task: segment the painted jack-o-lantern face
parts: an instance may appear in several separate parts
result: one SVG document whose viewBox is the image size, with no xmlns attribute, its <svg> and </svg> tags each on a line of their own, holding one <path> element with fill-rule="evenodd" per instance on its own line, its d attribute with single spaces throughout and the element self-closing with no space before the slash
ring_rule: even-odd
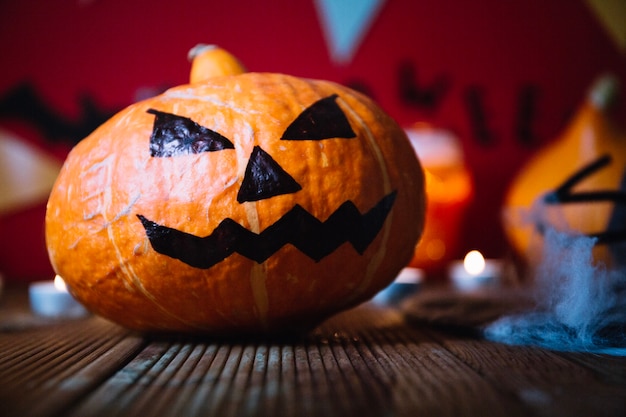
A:
<svg viewBox="0 0 626 417">
<path fill-rule="evenodd" d="M 71 152 L 50 198 L 46 222 L 49 252 L 55 270 L 64 277 L 74 295 L 95 312 L 127 326 L 139 329 L 223 332 L 276 331 L 313 324 L 335 312 L 365 300 L 387 285 L 409 260 L 423 225 L 424 197 L 422 171 L 402 130 L 368 99 L 348 89 L 329 82 L 305 80 L 284 75 L 247 73 L 174 88 L 161 95 L 128 107 L 98 129 Z"/>
<path fill-rule="evenodd" d="M 522 168 L 511 184 L 505 199 L 505 230 L 514 249 L 531 265 L 539 263 L 546 230 L 553 229 L 566 236 L 584 235 L 596 239 L 592 254 L 593 262 L 609 268 L 623 268 L 626 264 L 626 135 L 621 126 L 612 120 L 610 108 L 618 94 L 618 84 L 612 76 L 602 76 L 591 88 L 587 97 L 564 130 L 557 139 L 538 151 Z"/>
<path fill-rule="evenodd" d="M 153 248 L 158 252 L 198 268 L 209 268 L 235 252 L 259 263 L 263 262 L 286 244 L 292 244 L 304 254 L 317 261 L 331 253 L 343 243 L 348 242 L 361 254 L 378 233 L 392 207 L 395 197 L 395 191 L 385 196 L 365 214 L 359 213 L 357 208 L 350 200 L 344 203 L 323 223 L 297 204 L 279 219 L 260 233 L 252 232 L 230 218 L 223 219 L 209 236 L 200 237 L 156 223 L 138 214 Z M 175 157 L 181 155 L 235 149 L 233 143 L 217 132 L 199 125 L 188 118 L 149 109 L 148 112 L 156 115 L 150 146 L 151 157 Z M 246 165 L 245 173 L 236 197 L 238 203 L 257 201 L 283 194 L 294 193 L 302 189 L 299 183 L 259 146 L 255 145 Z M 316 102 L 300 114 L 287 128 L 279 140 L 296 140 L 355 139 L 356 135 L 336 101 L 338 95 L 332 95 Z"/>
</svg>

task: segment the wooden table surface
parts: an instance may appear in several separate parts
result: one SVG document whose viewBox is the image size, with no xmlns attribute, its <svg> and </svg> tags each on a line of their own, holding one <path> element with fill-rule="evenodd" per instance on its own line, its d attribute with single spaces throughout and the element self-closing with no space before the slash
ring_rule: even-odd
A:
<svg viewBox="0 0 626 417">
<path fill-rule="evenodd" d="M 328 416 L 626 416 L 626 358 L 580 353 L 558 353 L 534 347 L 510 346 L 487 341 L 470 332 L 461 332 L 408 321 L 400 309 L 368 303 L 333 317 L 304 338 L 293 340 L 259 340 L 220 342 L 208 339 L 180 338 L 159 339 L 131 332 L 97 317 L 59 322 L 44 320 L 30 314 L 25 288 L 6 291 L 0 298 L 0 417 L 54 416 Z"/>
</svg>

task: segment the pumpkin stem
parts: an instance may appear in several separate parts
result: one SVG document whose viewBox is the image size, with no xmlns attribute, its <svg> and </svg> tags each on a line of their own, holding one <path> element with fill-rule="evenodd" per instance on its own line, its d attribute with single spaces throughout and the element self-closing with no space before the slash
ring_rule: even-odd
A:
<svg viewBox="0 0 626 417">
<path fill-rule="evenodd" d="M 234 75 L 240 74 L 246 72 L 245 68 L 237 58 L 225 50 L 215 45 L 207 44 L 199 44 L 191 48 L 187 55 L 192 64 L 190 76 L 190 83 L 198 83 L 217 76 Z"/>
<path fill-rule="evenodd" d="M 218 48 L 218 46 L 213 44 L 205 44 L 199 43 L 193 47 L 188 51 L 187 58 L 192 63 L 194 59 L 205 51 L 214 49 Z"/>
<path fill-rule="evenodd" d="M 593 84 L 588 95 L 588 99 L 595 108 L 599 110 L 608 110 L 616 101 L 619 94 L 620 86 L 619 80 L 612 74 L 605 74 L 598 78 Z"/>
</svg>

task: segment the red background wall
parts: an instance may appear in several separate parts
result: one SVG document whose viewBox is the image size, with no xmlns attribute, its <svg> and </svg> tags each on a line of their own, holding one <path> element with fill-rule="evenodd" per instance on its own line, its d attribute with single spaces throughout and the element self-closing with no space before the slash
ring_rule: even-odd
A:
<svg viewBox="0 0 626 417">
<path fill-rule="evenodd" d="M 464 249 L 479 248 L 490 257 L 501 256 L 507 251 L 500 225 L 500 204 L 508 183 L 526 158 L 558 134 L 594 79 L 605 71 L 613 71 L 626 83 L 626 54 L 619 49 L 584 2 L 578 0 L 516 1 L 483 0 L 479 2 L 387 0 L 350 63 L 339 65 L 331 61 L 313 0 L 230 0 L 226 2 L 191 0 L 165 1 L 84 0 L 0 1 L 0 102 L 6 104 L 17 86 L 29 85 L 46 109 L 69 126 L 91 128 L 94 122 L 144 96 L 187 81 L 189 66 L 185 53 L 198 42 L 218 44 L 238 56 L 250 70 L 283 72 L 300 76 L 332 80 L 356 86 L 368 92 L 403 125 L 425 120 L 453 130 L 460 137 L 476 182 L 476 195 L 463 231 Z M 21 211 L 0 215 L 0 271 L 11 280 L 29 280 L 50 275 L 43 238 L 44 201 Z M 20 135 L 25 140 L 62 160 L 81 130 L 66 129 L 55 135 L 27 117 L 0 106 L 0 125 Z M 624 105 L 619 113 L 624 121 Z"/>
</svg>

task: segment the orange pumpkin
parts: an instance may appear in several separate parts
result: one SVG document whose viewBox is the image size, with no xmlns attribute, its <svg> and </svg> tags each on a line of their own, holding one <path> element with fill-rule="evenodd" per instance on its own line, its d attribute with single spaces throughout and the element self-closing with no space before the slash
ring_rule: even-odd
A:
<svg viewBox="0 0 626 417">
<path fill-rule="evenodd" d="M 423 171 L 403 130 L 367 97 L 337 84 L 271 73 L 247 73 L 209 78 L 201 82 L 180 86 L 124 109 L 78 144 L 67 158 L 49 199 L 46 220 L 47 245 L 53 267 L 65 280 L 72 294 L 92 311 L 125 326 L 140 330 L 206 332 L 213 334 L 275 332 L 309 328 L 330 315 L 369 299 L 392 281 L 410 259 L 423 227 L 425 206 Z"/>
<path fill-rule="evenodd" d="M 598 239 L 593 253 L 595 260 L 611 266 L 623 261 L 625 256 L 626 226 L 624 219 L 626 212 L 626 134 L 610 119 L 609 110 L 618 91 L 616 80 L 609 76 L 600 79 L 591 89 L 587 98 L 560 137 L 537 153 L 520 171 L 510 186 L 504 205 L 505 229 L 514 248 L 530 263 L 535 262 L 535 250 L 541 247 L 543 230 L 549 227 L 565 233 L 586 235 Z"/>
</svg>

